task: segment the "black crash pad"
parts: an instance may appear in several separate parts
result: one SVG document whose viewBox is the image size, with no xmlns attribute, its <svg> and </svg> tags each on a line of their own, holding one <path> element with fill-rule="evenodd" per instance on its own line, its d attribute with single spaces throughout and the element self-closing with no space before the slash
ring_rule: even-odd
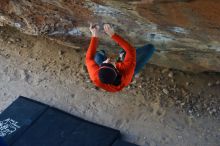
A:
<svg viewBox="0 0 220 146">
<path fill-rule="evenodd" d="M 138 146 L 138 145 L 127 142 L 121 140 L 117 140 L 112 146 Z"/>
<path fill-rule="evenodd" d="M 9 121 L 10 126 L 5 127 L 6 131 L 11 128 L 15 128 L 10 131 L 14 131 L 11 134 L 6 132 L 6 134 L 3 138 L 9 146 L 111 146 L 117 139 L 120 135 L 119 131 L 107 127 L 92 123 L 71 115 L 56 109 L 32 100 L 23 97 L 19 97 L 16 101 L 3 112 L 0 116 L 0 122 L 6 119 L 10 119 L 14 121 Z M 0 128 L 1 128 L 8 124 L 4 122 Z"/>
<path fill-rule="evenodd" d="M 4 137 L 5 142 L 9 145 L 10 145 L 15 142 L 18 138 L 20 138 L 23 133 L 39 118 L 41 114 L 47 110 L 48 106 L 45 105 L 37 102 L 33 102 L 33 101 L 23 97 L 20 97 L 15 101 L 4 111 L 2 113 L 0 116 L 0 136 L 3 137 Z"/>
<path fill-rule="evenodd" d="M 116 130 L 98 125 L 89 122 L 62 112 L 53 108 L 49 108 L 34 125 L 27 130 L 27 131 L 13 146 L 39 146 L 109 146 L 116 140 L 120 133 Z"/>
<path fill-rule="evenodd" d="M 0 137 L 0 146 L 6 146 L 6 145 L 2 137 Z"/>
<path fill-rule="evenodd" d="M 79 126 L 68 138 L 63 144 L 62 146 L 111 146 L 118 137 L 120 136 L 118 132 L 111 129 L 110 128 L 106 129 L 106 127 L 87 122 L 85 122 Z"/>
</svg>

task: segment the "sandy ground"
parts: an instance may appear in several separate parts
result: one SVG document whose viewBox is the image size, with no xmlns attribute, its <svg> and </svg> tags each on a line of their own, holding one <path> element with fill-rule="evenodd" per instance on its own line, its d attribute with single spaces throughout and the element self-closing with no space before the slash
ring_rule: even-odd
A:
<svg viewBox="0 0 220 146">
<path fill-rule="evenodd" d="M 220 140 L 220 73 L 206 73 L 194 74 L 165 68 L 161 68 L 153 65 L 147 65 L 139 76 L 135 78 L 130 86 L 126 88 L 121 92 L 113 94 L 96 88 L 90 81 L 84 63 L 85 52 L 87 48 L 80 50 L 75 50 L 59 45 L 48 39 L 24 35 L 10 28 L 4 27 L 0 27 L 0 113 L 20 95 L 25 96 L 61 109 L 75 115 L 91 121 L 121 130 L 124 139 L 138 144 L 144 146 L 219 146 Z"/>
</svg>

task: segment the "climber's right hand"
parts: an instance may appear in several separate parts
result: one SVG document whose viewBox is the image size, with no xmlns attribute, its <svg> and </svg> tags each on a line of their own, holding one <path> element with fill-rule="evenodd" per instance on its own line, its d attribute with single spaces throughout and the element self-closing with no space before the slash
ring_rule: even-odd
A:
<svg viewBox="0 0 220 146">
<path fill-rule="evenodd" d="M 104 30 L 111 38 L 115 33 L 114 29 L 109 25 L 111 24 L 104 24 Z"/>
</svg>

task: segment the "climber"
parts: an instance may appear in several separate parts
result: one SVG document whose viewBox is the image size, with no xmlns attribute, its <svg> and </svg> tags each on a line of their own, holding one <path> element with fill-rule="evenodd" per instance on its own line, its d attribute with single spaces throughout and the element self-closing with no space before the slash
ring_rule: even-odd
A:
<svg viewBox="0 0 220 146">
<path fill-rule="evenodd" d="M 155 49 L 153 45 L 149 44 L 142 47 L 136 49 L 130 45 L 130 44 L 117 34 L 115 32 L 113 28 L 108 24 L 104 24 L 104 29 L 105 33 L 115 41 L 123 49 L 119 51 L 119 58 L 117 62 L 112 60 L 113 59 L 107 56 L 105 50 L 95 51 L 98 45 L 98 41 L 99 33 L 100 26 L 96 24 L 90 24 L 90 30 L 92 35 L 89 47 L 86 54 L 86 64 L 89 75 L 93 83 L 98 87 L 110 92 L 116 92 L 121 90 L 131 82 L 134 75 L 136 75 L 144 66 L 154 53 Z"/>
</svg>

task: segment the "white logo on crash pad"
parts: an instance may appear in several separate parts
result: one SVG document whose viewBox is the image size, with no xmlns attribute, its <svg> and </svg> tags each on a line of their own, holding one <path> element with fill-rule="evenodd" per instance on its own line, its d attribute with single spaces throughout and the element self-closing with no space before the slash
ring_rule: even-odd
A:
<svg viewBox="0 0 220 146">
<path fill-rule="evenodd" d="M 4 121 L 0 121 L 0 137 L 3 137 L 7 135 L 11 134 L 17 130 L 17 129 L 21 127 L 17 125 L 19 123 L 10 118 L 4 120 L 3 120 Z"/>
</svg>

